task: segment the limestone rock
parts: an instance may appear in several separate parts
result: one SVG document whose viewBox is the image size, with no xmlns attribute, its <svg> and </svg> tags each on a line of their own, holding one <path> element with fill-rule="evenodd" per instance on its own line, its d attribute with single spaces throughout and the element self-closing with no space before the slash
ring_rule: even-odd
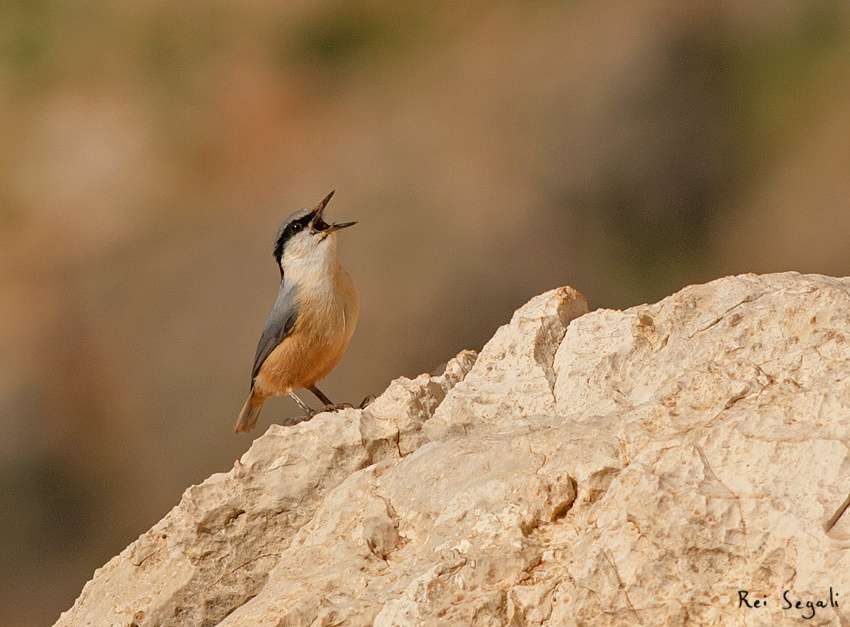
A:
<svg viewBox="0 0 850 627">
<path fill-rule="evenodd" d="M 440 376 L 421 375 L 414 380 L 398 379 L 370 407 L 376 414 L 353 409 L 317 415 L 313 420 L 290 427 L 271 426 L 250 448 L 229 473 L 213 475 L 202 484 L 187 489 L 180 503 L 164 519 L 95 573 L 70 611 L 64 613 L 56 625 L 216 625 L 229 613 L 255 596 L 263 587 L 297 531 L 312 518 L 329 491 L 355 472 L 381 459 L 401 456 L 401 442 L 412 448 L 416 440 L 412 437 L 452 386 L 465 375 L 477 357 L 473 351 L 465 351 L 449 362 Z"/>
<path fill-rule="evenodd" d="M 478 356 L 462 352 L 441 374 L 398 380 L 369 408 L 322 415 L 294 427 L 271 427 L 230 471 L 189 489 L 178 506 L 162 521 L 99 571 L 56 625 L 378 625 L 770 625 L 803 622 L 820 626 L 850 621 L 850 500 L 850 280 L 787 274 L 730 277 L 686 289 L 654 305 L 587 313 L 582 295 L 566 287 L 536 297 L 499 330 Z M 767 605 L 740 608 L 740 592 Z M 783 595 L 801 606 L 784 609 Z"/>
<path fill-rule="evenodd" d="M 554 390 L 555 376 L 553 365 L 554 356 L 570 321 L 588 312 L 587 302 L 580 293 L 570 287 L 563 287 L 535 297 L 514 314 L 509 324 L 501 327 L 483 349 L 480 363 L 435 412 L 434 419 L 425 424 L 424 429 L 431 439 L 439 439 L 449 432 L 456 434 L 466 432 L 470 427 L 502 417 L 532 413 L 553 413 L 555 408 Z"/>
</svg>

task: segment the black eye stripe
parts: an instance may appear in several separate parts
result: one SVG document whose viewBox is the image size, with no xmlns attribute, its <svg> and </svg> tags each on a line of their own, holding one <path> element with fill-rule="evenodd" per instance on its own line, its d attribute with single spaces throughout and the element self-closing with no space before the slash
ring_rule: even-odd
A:
<svg viewBox="0 0 850 627">
<path fill-rule="evenodd" d="M 311 220 L 312 215 L 308 215 L 289 225 L 287 229 L 288 234 L 293 234 L 299 232 L 309 224 Z"/>
<path fill-rule="evenodd" d="M 305 228 L 311 223 L 313 216 L 311 212 L 288 224 L 283 230 L 275 244 L 274 256 L 279 262 L 286 244 L 290 238 Z"/>
</svg>

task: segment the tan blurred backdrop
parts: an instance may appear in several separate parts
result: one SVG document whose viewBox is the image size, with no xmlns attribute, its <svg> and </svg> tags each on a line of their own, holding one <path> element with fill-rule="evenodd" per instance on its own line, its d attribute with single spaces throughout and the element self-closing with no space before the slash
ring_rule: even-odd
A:
<svg viewBox="0 0 850 627">
<path fill-rule="evenodd" d="M 72 602 L 94 570 L 163 516 L 189 485 L 228 468 L 252 441 L 230 431 L 247 392 L 256 343 L 278 288 L 271 241 L 283 217 L 337 189 L 327 215 L 360 223 L 340 236 L 342 259 L 360 285 L 363 303 L 359 327 L 347 355 L 322 388 L 334 399 L 358 402 L 367 393 L 380 393 L 392 378 L 431 370 L 463 348 L 477 348 L 533 294 L 567 283 L 585 293 L 592 307 L 623 307 L 656 300 L 684 285 L 735 272 L 793 270 L 845 276 L 850 273 L 850 18 L 845 0 L 444 1 L 250 0 L 5 0 L 0 6 L 0 582 L 0 625 L 49 625 Z M 297 408 L 287 399 L 267 404 L 257 433 Z"/>
</svg>

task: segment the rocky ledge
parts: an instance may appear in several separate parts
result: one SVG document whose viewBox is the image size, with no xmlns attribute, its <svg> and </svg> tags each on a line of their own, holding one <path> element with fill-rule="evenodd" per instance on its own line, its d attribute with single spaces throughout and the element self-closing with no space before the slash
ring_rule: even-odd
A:
<svg viewBox="0 0 850 627">
<path fill-rule="evenodd" d="M 181 501 L 164 519 L 95 573 L 72 608 L 61 616 L 57 626 L 264 625 L 774 625 L 792 621 L 828 625 L 850 622 L 850 455 L 850 279 L 788 273 L 729 277 L 686 288 L 656 304 L 588 313 L 584 297 L 565 287 L 538 296 L 515 313 L 479 354 L 462 352 L 441 373 L 396 380 L 368 409 L 325 414 L 293 427 L 272 426 L 228 472 L 187 489 Z"/>
</svg>

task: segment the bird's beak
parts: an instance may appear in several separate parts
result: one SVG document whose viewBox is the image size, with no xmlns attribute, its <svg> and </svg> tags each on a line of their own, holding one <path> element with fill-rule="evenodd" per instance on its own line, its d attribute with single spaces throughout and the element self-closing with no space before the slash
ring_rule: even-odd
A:
<svg viewBox="0 0 850 627">
<path fill-rule="evenodd" d="M 323 220 L 322 215 L 329 201 L 334 194 L 335 190 L 329 193 L 316 207 L 313 211 L 314 215 L 311 225 L 314 231 L 319 231 L 326 235 L 331 233 L 356 224 L 356 222 L 352 222 L 328 224 Z"/>
<path fill-rule="evenodd" d="M 322 223 L 322 215 L 328 203 L 334 194 L 336 190 L 332 190 L 313 210 L 314 215 L 313 222 L 317 222 Z"/>
<path fill-rule="evenodd" d="M 344 223 L 335 223 L 330 225 L 328 232 L 334 232 L 357 224 L 357 222 L 346 222 Z"/>
</svg>

